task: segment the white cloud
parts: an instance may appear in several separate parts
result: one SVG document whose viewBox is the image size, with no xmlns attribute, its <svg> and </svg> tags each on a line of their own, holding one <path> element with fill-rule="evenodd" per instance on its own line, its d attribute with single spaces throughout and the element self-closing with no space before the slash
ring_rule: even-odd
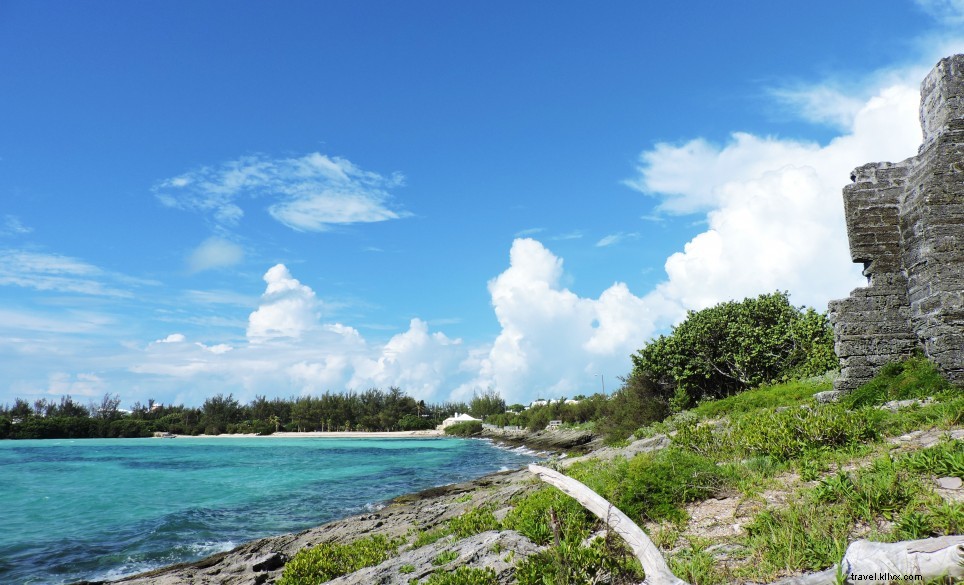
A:
<svg viewBox="0 0 964 585">
<path fill-rule="evenodd" d="M 297 280 L 282 263 L 268 270 L 264 277 L 266 288 L 259 307 L 249 317 L 247 343 L 207 345 L 199 342 L 188 344 L 182 334 L 173 334 L 140 350 L 141 354 L 130 370 L 136 374 L 195 380 L 209 394 L 213 388 L 230 388 L 241 400 L 276 389 L 293 390 L 306 393 L 398 385 L 414 397 L 434 399 L 454 386 L 452 380 L 466 354 L 461 341 L 433 331 L 420 319 L 411 320 L 408 330 L 393 336 L 384 343 L 368 343 L 355 328 L 339 323 L 322 323 L 317 310 L 322 303 L 311 288 Z"/>
<path fill-rule="evenodd" d="M 630 233 L 618 232 L 618 233 L 607 235 L 600 239 L 595 245 L 597 247 L 608 247 L 622 242 L 628 240 L 640 238 L 640 234 L 635 232 Z"/>
<path fill-rule="evenodd" d="M 488 286 L 501 331 L 486 356 L 469 356 L 468 363 L 478 368 L 478 376 L 460 387 L 461 395 L 470 394 L 472 389 L 494 387 L 509 401 L 523 401 L 538 394 L 544 397 L 589 392 L 594 388 L 594 374 L 625 373 L 628 356 L 639 347 L 657 327 L 654 304 L 633 295 L 624 283 L 615 283 L 596 299 L 580 297 L 562 286 L 563 261 L 534 239 L 516 239 L 511 247 L 509 268 L 489 282 Z"/>
<path fill-rule="evenodd" d="M 279 338 L 300 338 L 303 334 L 316 326 L 318 318 L 318 305 L 314 290 L 294 279 L 285 265 L 279 263 L 267 271 L 263 277 L 267 285 L 260 308 L 250 314 L 247 332 L 248 339 L 253 343 L 259 343 Z"/>
<path fill-rule="evenodd" d="M 18 217 L 13 215 L 4 215 L 2 225 L 0 225 L 0 235 L 5 236 L 12 236 L 28 234 L 32 232 L 33 228 L 24 225 Z"/>
<path fill-rule="evenodd" d="M 107 280 L 125 280 L 117 275 L 111 275 L 95 266 L 80 260 L 61 255 L 12 249 L 0 250 L 0 285 L 17 286 L 42 291 L 66 292 L 97 296 L 130 297 L 133 293 L 108 285 Z"/>
<path fill-rule="evenodd" d="M 939 22 L 946 25 L 955 25 L 964 23 L 964 0 L 915 0 L 921 7 Z"/>
<path fill-rule="evenodd" d="M 164 205 L 211 215 L 219 225 L 228 226 L 237 225 L 245 214 L 239 203 L 245 199 L 265 198 L 273 202 L 268 207 L 269 214 L 284 225 L 299 231 L 324 231 L 336 225 L 377 222 L 406 217 L 408 213 L 392 208 L 389 190 L 403 185 L 405 179 L 399 174 L 385 176 L 362 169 L 345 159 L 312 153 L 299 158 L 272 159 L 261 156 L 249 156 L 225 163 L 218 168 L 206 167 L 158 183 L 153 189 L 158 199 Z"/>
<path fill-rule="evenodd" d="M 203 349 L 204 350 L 214 354 L 222 354 L 235 349 L 231 346 L 223 343 L 210 346 L 204 344 L 200 342 L 196 342 L 195 345 Z"/>
<path fill-rule="evenodd" d="M 628 183 L 649 195 L 659 198 L 662 211 L 681 213 L 706 212 L 707 228 L 666 261 L 667 280 L 658 287 L 657 294 L 688 309 L 699 309 L 715 303 L 780 289 L 790 291 L 795 302 L 824 309 L 828 300 L 841 297 L 863 282 L 859 268 L 851 263 L 843 213 L 841 189 L 848 182 L 850 169 L 867 162 L 901 160 L 915 154 L 922 137 L 916 115 L 920 97 L 916 88 L 899 85 L 881 88 L 855 111 L 848 131 L 825 145 L 737 133 L 722 147 L 697 138 L 681 145 L 660 144 L 641 155 L 640 177 Z"/>
<path fill-rule="evenodd" d="M 236 265 L 243 259 L 244 253 L 243 248 L 239 245 L 223 238 L 212 236 L 200 244 L 197 248 L 192 251 L 187 260 L 189 270 L 193 273 Z"/>
<path fill-rule="evenodd" d="M 107 392 L 108 386 L 106 381 L 101 376 L 91 373 L 78 373 L 73 375 L 62 372 L 57 372 L 49 376 L 46 393 L 52 395 L 66 395 L 90 397 L 101 396 Z"/>
</svg>

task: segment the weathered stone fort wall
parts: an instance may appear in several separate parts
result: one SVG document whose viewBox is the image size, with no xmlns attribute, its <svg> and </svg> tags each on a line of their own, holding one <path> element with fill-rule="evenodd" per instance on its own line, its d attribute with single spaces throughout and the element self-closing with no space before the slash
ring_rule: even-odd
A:
<svg viewBox="0 0 964 585">
<path fill-rule="evenodd" d="M 918 155 L 901 162 L 867 164 L 852 171 L 852 183 L 842 190 L 852 261 L 863 264 L 869 286 L 855 289 L 847 299 L 831 301 L 829 309 L 835 332 L 835 350 L 841 361 L 841 372 L 834 389 L 848 392 L 872 378 L 883 364 L 909 356 L 919 348 L 954 382 L 964 385 L 964 55 L 957 55 L 941 60 L 922 83 L 921 123 L 925 136 Z"/>
</svg>

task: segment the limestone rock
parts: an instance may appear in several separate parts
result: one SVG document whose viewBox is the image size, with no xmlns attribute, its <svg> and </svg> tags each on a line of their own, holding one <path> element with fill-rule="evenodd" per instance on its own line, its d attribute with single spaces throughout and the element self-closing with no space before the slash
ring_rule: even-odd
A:
<svg viewBox="0 0 964 585">
<path fill-rule="evenodd" d="M 407 551 L 376 566 L 364 568 L 356 572 L 329 581 L 328 585 L 406 584 L 412 579 L 425 579 L 437 570 L 450 571 L 455 567 L 490 568 L 496 573 L 497 583 L 508 584 L 514 573 L 514 565 L 522 558 L 536 553 L 542 549 L 515 531 L 489 531 L 457 541 L 452 536 L 442 539 L 431 545 Z M 452 559 L 438 565 L 439 554 L 451 554 Z"/>
<path fill-rule="evenodd" d="M 911 356 L 915 350 L 922 349 L 953 383 L 964 384 L 964 54 L 942 59 L 922 83 L 921 122 L 925 138 L 918 155 L 897 163 L 872 163 L 856 168 L 851 175 L 852 184 L 844 188 L 843 197 L 852 261 L 863 264 L 869 287 L 855 289 L 848 298 L 830 302 L 829 315 L 835 330 L 835 350 L 841 362 L 841 374 L 834 384 L 836 391 L 850 391 L 872 378 L 884 364 Z"/>
<path fill-rule="evenodd" d="M 957 477 L 942 477 L 937 479 L 937 483 L 940 488 L 944 489 L 959 490 L 964 482 L 961 478 Z"/>
</svg>

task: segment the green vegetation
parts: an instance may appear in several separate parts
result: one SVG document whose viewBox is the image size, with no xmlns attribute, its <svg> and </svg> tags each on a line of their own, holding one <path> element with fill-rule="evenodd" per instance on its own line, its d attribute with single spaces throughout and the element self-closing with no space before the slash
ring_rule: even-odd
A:
<svg viewBox="0 0 964 585">
<path fill-rule="evenodd" d="M 482 422 L 470 421 L 469 421 L 452 424 L 444 428 L 447 435 L 466 437 L 477 435 L 483 431 Z"/>
<path fill-rule="evenodd" d="M 158 431 L 185 435 L 252 433 L 267 435 L 277 431 L 378 431 L 431 429 L 453 413 L 469 410 L 465 403 L 449 403 L 430 405 L 406 395 L 397 387 L 386 392 L 373 388 L 360 393 L 327 393 L 317 396 L 267 399 L 260 395 L 247 404 L 242 404 L 230 394 L 219 394 L 206 400 L 200 408 L 164 405 L 149 400 L 147 404 L 135 403 L 129 412 L 120 411 L 118 396 L 108 394 L 99 402 L 83 406 L 66 395 L 57 403 L 42 399 L 31 404 L 18 398 L 12 406 L 0 405 L 0 439 L 127 437 L 147 437 Z"/>
<path fill-rule="evenodd" d="M 726 302 L 701 311 L 691 311 L 683 322 L 675 327 L 669 336 L 660 336 L 632 356 L 634 367 L 629 379 L 632 384 L 646 384 L 645 379 L 652 382 L 657 399 L 668 401 L 676 408 L 687 408 L 706 398 L 717 398 L 731 395 L 761 384 L 822 374 L 837 366 L 831 329 L 826 316 L 811 309 L 805 310 L 791 306 L 786 293 L 776 292 L 737 302 Z"/>
<path fill-rule="evenodd" d="M 377 565 L 395 554 L 402 541 L 389 539 L 381 535 L 376 535 L 347 544 L 325 543 L 299 551 L 292 560 L 287 563 L 277 585 L 314 585 L 358 570 L 365 567 Z"/>
<path fill-rule="evenodd" d="M 951 390 L 950 384 L 928 360 L 922 356 L 916 356 L 904 361 L 885 365 L 873 380 L 850 393 L 841 400 L 841 404 L 849 408 L 857 408 L 882 404 L 888 401 L 921 398 L 942 394 Z"/>
<path fill-rule="evenodd" d="M 821 377 L 767 385 L 732 396 L 707 401 L 637 432 L 638 436 L 674 431 L 673 447 L 623 460 L 579 462 L 566 470 L 639 523 L 656 522 L 650 533 L 657 545 L 675 550 L 666 557 L 679 577 L 699 585 L 723 584 L 736 580 L 769 581 L 792 572 L 821 570 L 839 561 L 847 545 L 858 537 L 889 541 L 960 533 L 964 525 L 964 504 L 944 501 L 934 490 L 933 477 L 964 474 L 964 441 L 948 441 L 897 456 L 882 438 L 914 429 L 949 428 L 960 424 L 964 405 L 960 391 L 949 387 L 926 360 L 915 359 L 888 367 L 862 393 L 875 396 L 852 410 L 838 404 L 817 405 L 811 395 L 830 386 L 829 378 Z M 517 565 L 519 583 L 559 582 L 588 583 L 600 564 L 623 558 L 609 547 L 596 558 L 591 547 L 576 546 L 601 526 L 559 491 L 546 487 L 516 502 L 503 524 L 551 548 Z M 735 551 L 728 563 L 720 563 L 709 548 L 711 541 L 688 534 L 689 519 L 686 506 L 713 497 L 741 497 L 747 503 L 759 501 L 764 490 L 785 490 L 785 504 L 765 506 L 753 515 L 743 534 L 722 539 Z M 875 407 L 888 399 L 933 396 L 934 402 L 893 412 Z"/>
<path fill-rule="evenodd" d="M 495 585 L 497 581 L 495 572 L 489 568 L 478 568 L 460 567 L 451 572 L 446 572 L 438 571 L 429 576 L 427 580 L 423 582 L 423 585 Z M 413 580 L 416 584 L 418 580 Z"/>
</svg>

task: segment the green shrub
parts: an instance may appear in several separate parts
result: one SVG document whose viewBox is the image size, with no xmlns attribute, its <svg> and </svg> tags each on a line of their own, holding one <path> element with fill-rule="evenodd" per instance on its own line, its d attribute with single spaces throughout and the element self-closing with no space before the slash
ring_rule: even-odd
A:
<svg viewBox="0 0 964 585">
<path fill-rule="evenodd" d="M 850 516 L 872 524 L 878 516 L 891 520 L 901 512 L 922 490 L 918 481 L 899 469 L 890 459 L 885 457 L 876 460 L 867 468 L 851 473 L 840 472 L 821 481 L 812 492 L 814 500 L 819 503 L 834 502 L 844 503 L 849 509 Z"/>
<path fill-rule="evenodd" d="M 432 565 L 440 566 L 448 563 L 458 558 L 458 553 L 455 551 L 443 551 L 436 556 L 432 561 Z"/>
<path fill-rule="evenodd" d="M 759 562 L 755 570 L 769 578 L 780 572 L 788 572 L 822 570 L 840 561 L 849 543 L 849 534 L 853 523 L 840 505 L 833 505 L 791 501 L 785 508 L 760 512 L 747 527 L 747 543 L 755 552 Z"/>
<path fill-rule="evenodd" d="M 432 574 L 424 583 L 424 585 L 495 585 L 498 583 L 496 574 L 491 568 L 480 568 L 460 567 L 452 572 L 446 572 L 438 571 Z"/>
<path fill-rule="evenodd" d="M 449 435 L 464 437 L 471 436 L 481 433 L 482 429 L 482 422 L 469 421 L 467 422 L 455 423 L 445 428 L 445 433 Z"/>
<path fill-rule="evenodd" d="M 286 565 L 283 574 L 276 584 L 281 585 L 315 585 L 358 570 L 365 567 L 377 565 L 395 554 L 401 540 L 391 540 L 381 535 L 375 535 L 346 544 L 328 542 L 299 551 Z"/>
<path fill-rule="evenodd" d="M 503 521 L 503 528 L 516 530 L 537 544 L 543 545 L 549 543 L 553 538 L 550 516 L 550 509 L 554 512 L 559 522 L 562 540 L 582 539 L 589 535 L 589 529 L 595 524 L 595 517 L 573 499 L 555 488 L 546 486 L 528 494 L 519 500 Z"/>
<path fill-rule="evenodd" d="M 610 578 L 603 582 L 616 583 L 637 583 L 641 581 L 643 574 L 641 567 L 621 542 L 607 542 L 602 539 L 595 539 L 588 546 L 584 546 L 579 542 L 563 541 L 558 545 L 524 559 L 516 568 L 515 576 L 519 585 L 544 585 L 598 583 L 605 574 Z"/>
<path fill-rule="evenodd" d="M 856 408 L 881 404 L 888 401 L 927 397 L 943 393 L 952 388 L 934 364 L 922 356 L 916 356 L 901 362 L 896 362 L 885 365 L 873 379 L 845 396 L 841 400 L 841 404 L 848 408 Z"/>
<path fill-rule="evenodd" d="M 671 399 L 674 408 L 686 408 L 707 397 L 721 397 L 737 393 L 764 383 L 822 374 L 837 367 L 837 359 L 833 352 L 833 334 L 826 316 L 811 309 L 804 310 L 790 305 L 787 293 L 775 292 L 737 302 L 727 302 L 699 311 L 690 311 L 685 320 L 674 328 L 671 334 L 654 340 L 632 356 L 634 367 L 630 377 L 645 377 L 658 384 L 663 399 Z"/>
<path fill-rule="evenodd" d="M 570 475 L 582 482 L 612 503 L 634 520 L 644 519 L 657 520 L 684 520 L 686 515 L 683 507 L 686 503 L 703 500 L 716 494 L 728 483 L 723 469 L 708 457 L 675 447 L 639 455 L 629 461 L 618 459 L 613 462 L 590 462 L 573 465 L 569 471 Z"/>
<path fill-rule="evenodd" d="M 451 532 L 448 527 L 441 527 L 435 529 L 423 531 L 418 533 L 413 543 L 413 548 L 420 548 L 436 542 L 442 538 L 451 534 Z"/>
<path fill-rule="evenodd" d="M 746 453 L 769 455 L 785 461 L 793 459 L 812 449 L 839 447 L 877 439 L 880 414 L 875 410 L 863 409 L 859 411 L 850 411 L 838 405 L 820 405 L 814 409 L 796 408 L 779 411 L 764 410 L 742 418 L 736 424 L 731 438 L 734 443 L 742 446 Z"/>
<path fill-rule="evenodd" d="M 481 507 L 472 509 L 449 521 L 449 528 L 451 532 L 461 539 L 490 530 L 497 530 L 501 528 L 501 524 L 495 517 L 490 507 Z"/>
<path fill-rule="evenodd" d="M 940 476 L 955 476 L 964 479 L 964 441 L 960 440 L 942 441 L 937 445 L 908 454 L 899 461 L 900 465 L 912 471 Z"/>
<path fill-rule="evenodd" d="M 625 478 L 606 497 L 633 519 L 668 520 L 683 520 L 687 516 L 682 506 L 687 503 L 706 499 L 718 493 L 726 481 L 719 467 L 710 459 L 681 449 L 669 448 L 650 454 L 643 454 L 630 461 Z"/>
</svg>

